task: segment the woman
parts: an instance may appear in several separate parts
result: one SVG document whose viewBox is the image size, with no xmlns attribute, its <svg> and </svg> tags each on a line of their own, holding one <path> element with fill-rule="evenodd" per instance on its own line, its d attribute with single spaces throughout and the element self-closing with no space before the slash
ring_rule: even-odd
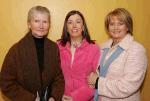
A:
<svg viewBox="0 0 150 101">
<path fill-rule="evenodd" d="M 59 50 L 56 43 L 53 42 L 47 38 L 47 35 L 49 31 L 50 25 L 50 14 L 49 10 L 45 7 L 40 6 L 36 6 L 32 8 L 31 8 L 28 13 L 28 19 L 27 24 L 28 22 L 29 31 L 21 40 L 11 47 L 5 58 L 0 75 L 0 86 L 3 93 L 5 95 L 13 101 L 49 101 L 61 101 L 62 96 L 64 91 L 64 81 L 62 72 L 60 66 Z"/>
<path fill-rule="evenodd" d="M 83 16 L 79 11 L 73 10 L 74 11 L 70 11 L 67 15 L 64 22 L 63 30 L 61 38 L 58 43 L 59 49 L 60 49 L 61 65 L 65 80 L 65 93 L 62 99 L 64 101 L 87 101 L 91 100 L 94 94 L 94 89 L 89 87 L 88 88 L 87 77 L 90 72 L 95 72 L 97 67 L 100 54 L 99 48 L 98 45 L 94 44 L 96 43 L 90 39 L 90 35 L 89 35 L 87 27 Z"/>
<path fill-rule="evenodd" d="M 88 83 L 91 85 L 94 85 L 98 87 L 98 91 L 99 99 L 101 99 L 101 101 L 140 101 L 140 87 L 144 79 L 145 74 L 147 65 L 147 60 L 145 50 L 143 46 L 134 40 L 132 35 L 133 29 L 133 24 L 131 16 L 129 12 L 123 8 L 117 8 L 111 12 L 106 16 L 105 23 L 105 27 L 110 37 L 110 39 L 103 44 L 105 45 L 102 45 L 102 56 L 100 62 L 100 74 L 99 78 L 98 75 L 94 73 L 91 73 L 88 79 Z M 99 101 L 96 98 L 96 94 L 95 97 L 95 101 Z"/>
</svg>

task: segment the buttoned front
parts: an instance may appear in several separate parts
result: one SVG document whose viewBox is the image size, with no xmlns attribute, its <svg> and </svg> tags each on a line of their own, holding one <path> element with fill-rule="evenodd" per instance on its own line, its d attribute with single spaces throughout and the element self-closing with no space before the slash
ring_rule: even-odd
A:
<svg viewBox="0 0 150 101">
<path fill-rule="evenodd" d="M 81 47 L 77 47 L 74 55 L 74 59 L 71 63 L 72 55 L 70 49 L 70 45 L 68 42 L 65 47 L 64 47 L 59 44 L 58 45 L 60 50 L 61 64 L 61 65 L 63 72 L 65 80 L 65 95 L 67 95 L 71 96 L 75 99 L 77 99 L 73 101 L 89 101 L 84 99 L 82 95 L 82 93 L 85 97 L 85 99 L 92 98 L 94 94 L 94 89 L 88 87 L 87 78 L 87 77 L 92 71 L 95 72 L 97 67 L 100 55 L 99 46 L 95 44 L 91 44 L 89 43 L 85 40 L 83 40 L 83 41 L 80 46 Z M 80 96 L 82 96 L 82 98 L 77 98 Z"/>
</svg>

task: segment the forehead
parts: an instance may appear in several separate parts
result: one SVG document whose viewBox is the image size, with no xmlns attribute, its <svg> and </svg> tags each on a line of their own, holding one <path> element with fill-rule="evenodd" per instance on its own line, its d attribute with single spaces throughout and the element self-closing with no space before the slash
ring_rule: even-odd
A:
<svg viewBox="0 0 150 101">
<path fill-rule="evenodd" d="M 73 14 L 75 15 L 71 15 L 68 19 L 68 20 L 72 20 L 77 19 L 82 20 L 81 16 L 78 14 Z"/>
<path fill-rule="evenodd" d="M 48 14 L 47 13 L 39 12 L 35 12 L 31 14 L 33 15 L 30 16 L 30 19 L 36 19 L 41 18 L 47 20 L 50 18 Z"/>
<path fill-rule="evenodd" d="M 113 15 L 111 16 L 110 17 L 110 21 L 115 21 L 124 22 L 125 20 L 123 19 L 125 18 L 119 15 Z"/>
</svg>

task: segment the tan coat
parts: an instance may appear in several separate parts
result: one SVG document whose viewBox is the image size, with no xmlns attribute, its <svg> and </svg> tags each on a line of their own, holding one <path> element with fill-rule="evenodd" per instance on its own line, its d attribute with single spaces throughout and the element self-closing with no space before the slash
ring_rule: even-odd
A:
<svg viewBox="0 0 150 101">
<path fill-rule="evenodd" d="M 30 32 L 28 34 L 12 47 L 7 54 L 4 61 L 0 75 L 0 87 L 4 95 L 5 95 L 13 101 L 34 101 L 36 96 L 37 91 L 41 91 L 40 71 L 39 70 L 37 57 L 36 50 L 33 38 Z M 43 86 L 45 89 L 48 85 L 49 87 L 50 95 L 48 96 L 53 96 L 56 100 L 57 101 L 61 101 L 61 98 L 64 92 L 64 80 L 60 66 L 59 52 L 56 44 L 48 39 L 46 37 L 44 40 L 44 69 L 42 73 Z"/>
<path fill-rule="evenodd" d="M 140 101 L 140 87 L 144 79 L 147 65 L 147 60 L 145 51 L 144 47 L 140 44 L 133 40 L 133 37 L 129 34 L 125 36 L 125 37 L 119 44 L 119 46 L 123 48 L 124 50 L 110 65 L 107 73 L 105 78 L 101 77 L 99 79 L 98 85 L 98 89 L 99 99 L 101 99 L 101 101 Z M 102 47 L 102 55 L 103 53 L 103 49 L 106 48 L 110 48 L 111 44 L 112 44 L 112 40 L 108 40 Z"/>
</svg>

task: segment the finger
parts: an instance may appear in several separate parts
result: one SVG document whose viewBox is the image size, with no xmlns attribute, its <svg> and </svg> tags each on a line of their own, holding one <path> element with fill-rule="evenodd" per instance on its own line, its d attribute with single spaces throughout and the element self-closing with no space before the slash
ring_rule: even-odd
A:
<svg viewBox="0 0 150 101">
<path fill-rule="evenodd" d="M 64 100 L 68 100 L 72 98 L 69 96 L 64 95 L 63 98 Z"/>
</svg>

